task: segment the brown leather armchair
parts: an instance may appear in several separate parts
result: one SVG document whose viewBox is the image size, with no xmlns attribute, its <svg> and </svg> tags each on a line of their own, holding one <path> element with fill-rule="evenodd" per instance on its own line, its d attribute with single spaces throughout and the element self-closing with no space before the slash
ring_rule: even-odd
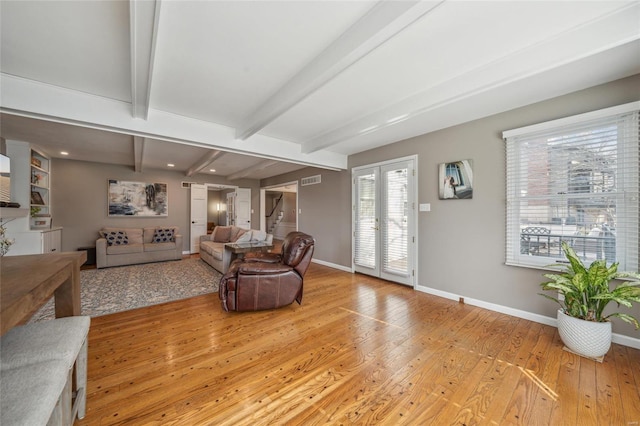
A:
<svg viewBox="0 0 640 426">
<path fill-rule="evenodd" d="M 303 277 L 311 261 L 314 249 L 314 238 L 302 232 L 291 232 L 286 236 L 282 246 L 282 254 L 265 253 L 247 254 L 244 259 L 237 259 L 232 262 L 228 271 L 221 279 L 219 287 L 219 295 L 223 309 L 227 311 L 253 311 L 277 308 L 291 304 L 294 300 L 301 304 L 303 292 Z"/>
</svg>

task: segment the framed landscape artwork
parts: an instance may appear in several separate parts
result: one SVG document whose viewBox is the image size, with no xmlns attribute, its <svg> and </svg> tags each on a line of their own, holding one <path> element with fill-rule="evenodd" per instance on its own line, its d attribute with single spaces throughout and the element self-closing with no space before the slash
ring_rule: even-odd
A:
<svg viewBox="0 0 640 426">
<path fill-rule="evenodd" d="M 473 196 L 473 179 L 472 160 L 462 160 L 453 162 L 439 164 L 439 199 L 471 199 Z"/>
<path fill-rule="evenodd" d="M 108 183 L 108 216 L 113 217 L 142 217 L 157 216 L 164 217 L 168 216 L 168 196 L 166 183 L 150 183 L 127 181 L 122 181 L 110 179 Z"/>
</svg>

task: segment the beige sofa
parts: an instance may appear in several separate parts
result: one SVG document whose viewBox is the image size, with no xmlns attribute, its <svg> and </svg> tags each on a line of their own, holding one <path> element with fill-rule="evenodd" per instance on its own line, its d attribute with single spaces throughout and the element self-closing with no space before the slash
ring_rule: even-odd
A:
<svg viewBox="0 0 640 426">
<path fill-rule="evenodd" d="M 96 242 L 96 258 L 97 268 L 171 260 L 182 260 L 182 252 L 183 238 L 178 232 L 178 227 L 169 226 L 167 227 L 123 228 L 103 228 L 100 232 L 100 237 Z"/>
<path fill-rule="evenodd" d="M 273 235 L 260 230 L 248 230 L 233 226 L 216 226 L 212 234 L 200 236 L 200 258 L 215 269 L 223 274 L 227 272 L 233 254 L 229 249 L 225 249 L 225 244 L 230 243 L 250 243 L 265 242 L 271 244 L 273 240 Z"/>
</svg>

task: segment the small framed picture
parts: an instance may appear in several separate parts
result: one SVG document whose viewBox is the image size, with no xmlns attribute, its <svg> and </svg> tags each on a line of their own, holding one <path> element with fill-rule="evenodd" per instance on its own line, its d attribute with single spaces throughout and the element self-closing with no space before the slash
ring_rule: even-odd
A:
<svg viewBox="0 0 640 426">
<path fill-rule="evenodd" d="M 40 193 L 36 191 L 32 191 L 31 194 L 31 204 L 40 205 L 45 205 L 45 203 Z"/>
<path fill-rule="evenodd" d="M 448 163 L 441 163 L 439 166 L 439 198 L 444 200 L 449 199 L 471 199 L 473 196 L 473 179 L 472 160 L 462 160 Z"/>
</svg>

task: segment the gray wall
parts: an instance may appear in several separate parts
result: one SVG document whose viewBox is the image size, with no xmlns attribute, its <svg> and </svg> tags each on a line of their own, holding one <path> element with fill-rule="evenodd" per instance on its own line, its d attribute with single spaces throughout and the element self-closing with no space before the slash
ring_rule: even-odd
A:
<svg viewBox="0 0 640 426">
<path fill-rule="evenodd" d="M 262 187 L 296 181 L 302 178 L 321 174 L 321 184 L 304 186 L 298 185 L 298 207 L 301 212 L 298 216 L 298 230 L 312 235 L 316 241 L 314 258 L 327 262 L 351 268 L 351 236 L 351 221 L 350 210 L 351 198 L 350 176 L 349 172 L 330 171 L 313 168 L 306 168 L 301 170 L 260 181 Z"/>
<path fill-rule="evenodd" d="M 505 146 L 500 134 L 506 130 L 639 100 L 640 96 L 640 74 L 632 77 L 435 132 L 350 156 L 348 168 L 418 154 L 418 203 L 431 203 L 431 212 L 418 212 L 418 285 L 524 311 L 555 318 L 556 305 L 538 295 L 543 271 L 505 265 Z M 332 172 L 305 168 L 301 171 L 261 181 L 262 186 L 272 185 L 322 173 L 322 184 L 299 187 L 300 219 L 299 228 L 317 238 L 316 259 L 351 267 L 351 192 L 350 171 Z M 438 200 L 438 163 L 472 159 L 474 170 L 474 194 L 471 200 Z M 614 321 L 614 332 L 638 338 L 640 334 L 624 322 Z M 640 305 L 629 311 L 640 319 Z"/>
<path fill-rule="evenodd" d="M 63 226 L 62 241 L 62 251 L 74 251 L 79 247 L 94 246 L 100 228 L 107 226 L 118 227 L 169 226 L 178 226 L 184 238 L 183 251 L 189 251 L 190 215 L 190 190 L 180 186 L 182 181 L 233 185 L 252 189 L 252 205 L 254 209 L 252 224 L 259 224 L 259 182 L 255 180 L 239 180 L 231 182 L 209 175 L 195 175 L 187 178 L 181 173 L 162 170 L 149 170 L 138 174 L 130 167 L 61 159 L 53 159 L 51 174 L 52 213 L 54 226 Z M 107 198 L 108 178 L 128 181 L 159 182 L 168 184 L 168 217 L 160 218 L 134 217 L 108 217 Z"/>
</svg>

